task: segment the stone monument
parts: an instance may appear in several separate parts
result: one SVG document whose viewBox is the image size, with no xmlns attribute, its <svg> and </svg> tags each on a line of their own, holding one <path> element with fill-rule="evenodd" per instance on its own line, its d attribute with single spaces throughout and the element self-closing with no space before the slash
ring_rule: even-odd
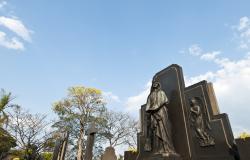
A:
<svg viewBox="0 0 250 160">
<path fill-rule="evenodd" d="M 87 142 L 85 156 L 84 160 L 92 160 L 93 154 L 93 149 L 95 137 L 95 135 L 97 132 L 97 127 L 96 129 L 95 124 L 91 124 L 91 125 L 87 132 L 88 137 L 87 138 Z"/>
<path fill-rule="evenodd" d="M 101 160 L 117 160 L 117 157 L 115 153 L 115 149 L 112 147 L 107 147 L 105 150 L 104 154 L 101 156 Z"/>
<path fill-rule="evenodd" d="M 250 137 L 246 137 L 248 138 L 242 139 L 240 138 L 236 139 L 236 141 L 238 148 L 240 159 L 241 160 L 250 160 Z"/>
<path fill-rule="evenodd" d="M 212 84 L 205 81 L 186 87 L 185 85 L 181 66 L 174 64 L 155 74 L 153 78 L 151 90 L 145 105 L 142 105 L 140 112 L 141 126 L 141 130 L 138 134 L 138 152 L 137 160 L 234 160 L 235 155 L 233 155 L 231 151 L 235 142 L 227 114 L 220 114 L 213 89 Z"/>
</svg>

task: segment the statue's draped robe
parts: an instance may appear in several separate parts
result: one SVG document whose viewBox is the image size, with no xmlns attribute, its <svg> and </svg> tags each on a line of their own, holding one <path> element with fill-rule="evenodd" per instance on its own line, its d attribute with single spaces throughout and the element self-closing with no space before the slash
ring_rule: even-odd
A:
<svg viewBox="0 0 250 160">
<path fill-rule="evenodd" d="M 151 125 L 155 130 L 155 135 L 162 141 L 161 148 L 160 150 L 167 153 L 172 153 L 174 152 L 173 141 L 172 143 L 171 132 L 171 125 L 168 116 L 168 111 L 166 105 L 168 103 L 168 99 L 164 91 L 160 90 L 153 90 L 148 97 L 146 107 L 146 111 L 152 113 L 151 116 Z"/>
</svg>

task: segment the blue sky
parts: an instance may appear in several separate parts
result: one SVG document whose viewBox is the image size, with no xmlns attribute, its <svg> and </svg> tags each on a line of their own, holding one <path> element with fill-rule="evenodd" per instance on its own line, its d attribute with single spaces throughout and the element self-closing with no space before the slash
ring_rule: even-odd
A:
<svg viewBox="0 0 250 160">
<path fill-rule="evenodd" d="M 214 82 L 216 92 L 221 110 L 229 114 L 235 133 L 250 130 L 250 123 L 247 114 L 241 113 L 249 110 L 250 103 L 246 96 L 250 94 L 250 87 L 248 83 L 250 71 L 249 49 L 250 45 L 250 2 L 241 0 L 235 1 L 222 0 L 218 1 L 168 1 L 164 0 L 152 1 L 129 0 L 125 1 L 119 0 L 80 0 L 62 1 L 56 0 L 52 1 L 46 0 L 35 1 L 27 0 L 0 0 L 0 87 L 12 92 L 16 97 L 15 102 L 34 112 L 49 113 L 52 117 L 51 104 L 65 96 L 67 87 L 81 85 L 98 88 L 104 91 L 109 100 L 108 107 L 113 109 L 127 111 L 137 115 L 138 106 L 144 102 L 149 88 L 148 83 L 156 72 L 173 63 L 182 65 L 188 85 L 204 79 Z M 232 97 L 237 92 L 236 100 Z"/>
</svg>

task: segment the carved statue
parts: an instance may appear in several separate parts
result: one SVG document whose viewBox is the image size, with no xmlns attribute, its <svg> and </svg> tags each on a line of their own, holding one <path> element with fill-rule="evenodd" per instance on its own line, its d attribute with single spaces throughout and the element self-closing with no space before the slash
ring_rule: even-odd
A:
<svg viewBox="0 0 250 160">
<path fill-rule="evenodd" d="M 208 122 L 203 120 L 203 114 L 200 106 L 199 99 L 198 97 L 194 97 L 190 99 L 190 106 L 191 104 L 190 112 L 190 116 L 191 124 L 194 128 L 195 130 L 196 136 L 199 140 L 200 146 L 205 147 L 203 146 L 207 146 L 214 145 L 215 144 L 214 139 L 214 138 L 209 135 L 206 131 L 206 129 L 211 129 L 211 128 Z"/>
<path fill-rule="evenodd" d="M 155 153 L 167 154 L 168 155 L 172 154 L 177 155 L 174 148 L 171 133 L 171 125 L 168 116 L 168 108 L 167 110 L 168 99 L 165 93 L 161 88 L 161 86 L 159 82 L 153 82 L 151 89 L 151 91 L 147 99 L 146 110 L 146 111 L 150 116 L 150 125 L 148 130 L 153 132 L 153 136 L 147 135 L 146 142 L 144 148 L 147 152 L 152 150 L 156 152 Z M 151 144 L 154 144 L 153 147 L 151 147 Z"/>
</svg>

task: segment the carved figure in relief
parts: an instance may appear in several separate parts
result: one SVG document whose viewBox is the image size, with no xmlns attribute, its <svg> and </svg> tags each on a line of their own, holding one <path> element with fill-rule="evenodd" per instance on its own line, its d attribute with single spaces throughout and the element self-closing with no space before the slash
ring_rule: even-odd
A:
<svg viewBox="0 0 250 160">
<path fill-rule="evenodd" d="M 191 105 L 190 112 L 190 116 L 191 124 L 194 128 L 196 135 L 196 136 L 199 140 L 200 146 L 204 147 L 205 146 L 210 146 L 215 144 L 214 139 L 214 138 L 207 133 L 206 129 L 210 129 L 211 131 L 211 128 L 208 122 L 204 120 L 203 114 L 201 108 L 200 100 L 198 97 L 194 97 L 190 99 L 190 107 Z"/>
</svg>

